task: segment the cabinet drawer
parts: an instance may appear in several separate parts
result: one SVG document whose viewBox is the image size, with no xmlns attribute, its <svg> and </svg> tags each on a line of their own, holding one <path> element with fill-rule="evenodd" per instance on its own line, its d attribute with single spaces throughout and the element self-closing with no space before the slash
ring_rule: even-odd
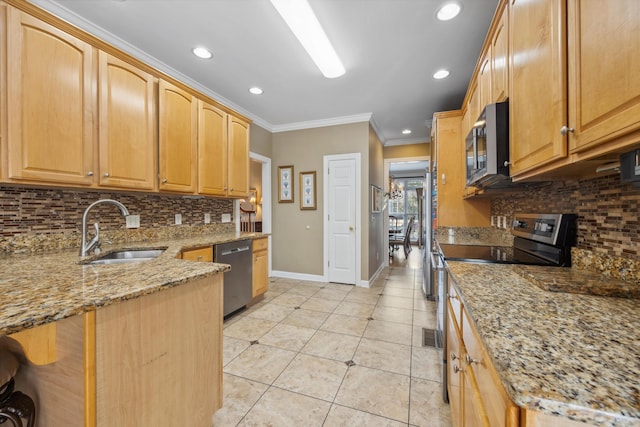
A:
<svg viewBox="0 0 640 427">
<path fill-rule="evenodd" d="M 461 328 L 461 318 L 462 304 L 458 293 L 454 285 L 449 280 L 448 287 L 448 291 L 447 296 L 449 303 L 449 307 L 455 320 L 457 324 L 458 328 Z"/>
<path fill-rule="evenodd" d="M 252 248 L 254 252 L 256 251 L 269 249 L 268 248 L 268 238 L 261 238 L 257 239 L 254 239 Z"/>
<path fill-rule="evenodd" d="M 194 261 L 209 262 L 213 262 L 213 252 L 212 247 L 205 247 L 201 248 L 183 251 L 182 254 L 182 259 L 187 260 Z"/>
<path fill-rule="evenodd" d="M 481 401 L 489 420 L 490 426 L 501 427 L 518 426 L 518 408 L 508 397 L 494 368 L 489 357 L 483 347 L 479 337 L 465 310 L 462 310 L 463 321 L 462 322 L 462 335 L 467 354 L 465 358 L 465 362 L 472 371 L 475 377 Z"/>
</svg>

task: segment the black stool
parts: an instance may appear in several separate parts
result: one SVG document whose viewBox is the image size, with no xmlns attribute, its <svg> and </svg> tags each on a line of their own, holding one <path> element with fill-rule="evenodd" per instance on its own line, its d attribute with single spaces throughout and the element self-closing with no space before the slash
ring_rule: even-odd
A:
<svg viewBox="0 0 640 427">
<path fill-rule="evenodd" d="M 19 365 L 17 359 L 10 353 L 6 351 L 0 351 L 0 425 L 10 420 L 14 427 L 24 427 L 22 419 L 27 419 L 26 427 L 34 427 L 36 413 L 35 404 L 31 398 L 25 394 L 19 391 L 14 391 L 15 382 L 14 377 L 17 372 Z"/>
</svg>

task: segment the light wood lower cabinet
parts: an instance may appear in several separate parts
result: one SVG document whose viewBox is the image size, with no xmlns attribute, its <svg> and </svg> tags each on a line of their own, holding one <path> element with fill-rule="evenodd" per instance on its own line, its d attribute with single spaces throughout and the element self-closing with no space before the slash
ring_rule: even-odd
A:
<svg viewBox="0 0 640 427">
<path fill-rule="evenodd" d="M 449 400 L 451 406 L 453 426 L 458 427 L 480 426 L 485 427 L 517 427 L 519 423 L 519 409 L 510 399 L 506 393 L 498 376 L 482 344 L 470 318 L 460 301 L 454 285 L 449 283 L 449 294 L 457 297 L 448 301 L 447 326 L 447 342 L 448 350 L 447 361 Z M 460 317 L 456 317 L 456 313 L 460 313 Z"/>
<path fill-rule="evenodd" d="M 252 290 L 252 298 L 264 294 L 268 289 L 268 284 L 269 280 L 268 275 L 268 238 L 261 238 L 259 239 L 254 239 L 252 247 L 253 251 Z"/>
<path fill-rule="evenodd" d="M 167 427 L 188 425 L 199 426 L 211 425 L 211 416 L 222 406 L 222 273 L 144 296 L 121 302 L 78 316 L 74 316 L 37 329 L 27 341 L 39 336 L 46 340 L 46 346 L 35 346 L 25 343 L 26 334 L 0 337 L 0 346 L 25 355 L 16 378 L 18 388 L 33 397 L 38 407 L 38 426 L 53 426 L 118 427 L 122 426 Z M 39 349 L 51 359 L 42 365 L 30 361 L 28 348 Z M 52 336 L 55 341 L 55 351 L 51 353 L 48 342 Z"/>
<path fill-rule="evenodd" d="M 193 261 L 208 262 L 213 262 L 213 247 L 211 246 L 206 247 L 188 250 L 182 251 L 181 255 L 181 259 Z"/>
</svg>

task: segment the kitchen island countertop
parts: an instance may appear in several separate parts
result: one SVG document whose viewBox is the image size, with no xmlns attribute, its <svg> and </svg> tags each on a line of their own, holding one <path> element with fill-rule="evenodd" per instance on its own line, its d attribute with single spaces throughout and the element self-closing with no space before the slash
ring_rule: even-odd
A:
<svg viewBox="0 0 640 427">
<path fill-rule="evenodd" d="M 117 302 L 149 294 L 199 278 L 227 271 L 231 268 L 226 264 L 195 262 L 175 258 L 181 251 L 206 246 L 238 240 L 260 238 L 267 234 L 230 232 L 205 234 L 190 238 L 128 243 L 104 247 L 101 256 L 118 249 L 157 248 L 167 248 L 159 257 L 151 260 L 125 264 L 99 265 L 82 264 L 77 250 L 62 251 L 54 254 L 16 255 L 0 257 L 0 336 L 9 334 L 69 317 Z M 89 261 L 97 256 L 91 256 L 83 261 Z"/>
<path fill-rule="evenodd" d="M 449 261 L 448 266 L 460 290 L 463 303 L 474 322 L 485 347 L 511 399 L 519 406 L 526 409 L 564 417 L 601 426 L 640 426 L 640 309 L 640 300 L 544 291 L 518 273 L 515 265 L 457 262 Z"/>
</svg>

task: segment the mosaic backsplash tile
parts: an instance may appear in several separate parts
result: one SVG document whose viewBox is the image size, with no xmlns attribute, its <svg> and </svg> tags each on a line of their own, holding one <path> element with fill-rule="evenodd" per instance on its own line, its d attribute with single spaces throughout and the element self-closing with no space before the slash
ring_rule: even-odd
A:
<svg viewBox="0 0 640 427">
<path fill-rule="evenodd" d="M 102 191 L 89 191 L 54 189 L 46 189 L 0 186 L 0 253 L 37 252 L 79 247 L 81 236 L 81 225 L 83 212 L 90 204 L 99 199 L 111 198 L 122 202 L 133 215 L 140 215 L 140 229 L 125 229 L 125 220 L 114 205 L 97 205 L 90 213 L 89 224 L 99 221 L 102 239 L 116 243 L 151 240 L 160 238 L 185 237 L 215 231 L 232 231 L 236 226 L 232 223 L 221 223 L 221 214 L 233 214 L 233 200 L 208 198 L 187 198 L 177 195 L 139 194 Z M 182 226 L 174 226 L 176 212 L 182 215 Z M 204 213 L 211 214 L 211 224 L 204 225 Z"/>
<path fill-rule="evenodd" d="M 578 268 L 599 272 L 614 278 L 626 280 L 640 280 L 640 221 L 638 217 L 640 202 L 640 189 L 621 183 L 617 174 L 601 177 L 576 181 L 566 181 L 546 183 L 492 199 L 491 215 L 506 216 L 509 225 L 515 212 L 529 212 L 574 213 L 578 215 L 578 236 L 576 248 L 572 253 L 572 264 Z"/>
</svg>

